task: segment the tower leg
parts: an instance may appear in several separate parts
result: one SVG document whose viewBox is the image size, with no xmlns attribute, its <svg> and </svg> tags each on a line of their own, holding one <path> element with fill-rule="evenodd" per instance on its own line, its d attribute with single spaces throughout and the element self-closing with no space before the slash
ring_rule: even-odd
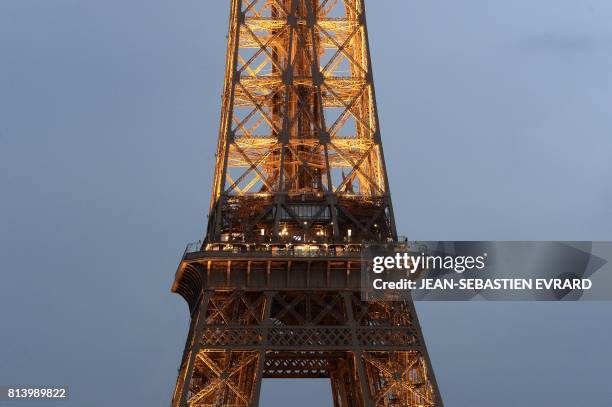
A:
<svg viewBox="0 0 612 407">
<path fill-rule="evenodd" d="M 189 335 L 177 381 L 171 404 L 174 407 L 182 407 L 187 405 L 187 400 L 189 387 L 188 384 L 193 372 L 195 361 L 200 348 L 200 340 L 205 322 L 208 303 L 211 295 L 211 291 L 206 291 L 203 295 L 196 312 L 195 318 L 192 319 Z"/>
<path fill-rule="evenodd" d="M 412 301 L 382 302 L 362 303 L 354 293 L 344 293 L 347 318 L 347 324 L 353 328 L 354 363 L 351 375 L 358 378 L 360 393 L 355 386 L 353 391 L 361 394 L 363 407 L 418 407 L 443 407 L 442 401 L 424 342 L 421 330 Z M 386 343 L 388 350 L 372 347 L 381 343 Z M 374 326 L 381 329 L 370 330 Z"/>
<path fill-rule="evenodd" d="M 269 313 L 271 294 L 235 292 L 221 293 L 206 292 L 203 297 L 196 312 L 197 317 L 192 320 L 191 332 L 172 402 L 173 407 L 199 406 L 214 407 L 251 407 L 258 406 L 265 359 L 265 347 L 267 332 L 265 322 Z M 245 329 L 249 325 L 253 330 Z"/>
</svg>

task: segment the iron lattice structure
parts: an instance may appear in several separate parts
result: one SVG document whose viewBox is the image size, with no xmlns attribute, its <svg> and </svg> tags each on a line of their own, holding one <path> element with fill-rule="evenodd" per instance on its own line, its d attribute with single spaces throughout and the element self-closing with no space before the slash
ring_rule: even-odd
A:
<svg viewBox="0 0 612 407">
<path fill-rule="evenodd" d="M 335 407 L 412 406 L 443 406 L 412 301 L 362 302 L 360 297 L 361 245 L 367 242 L 398 242 L 380 136 L 363 0 L 231 0 L 227 58 L 215 176 L 205 241 L 188 246 L 178 269 L 172 290 L 185 297 L 191 312 L 191 324 L 172 401 L 172 406 L 258 406 L 262 378 L 330 378 Z"/>
</svg>

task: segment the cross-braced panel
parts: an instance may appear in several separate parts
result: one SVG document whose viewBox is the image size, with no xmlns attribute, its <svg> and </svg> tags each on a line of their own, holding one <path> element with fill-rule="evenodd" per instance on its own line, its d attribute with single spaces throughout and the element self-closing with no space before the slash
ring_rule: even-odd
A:
<svg viewBox="0 0 612 407">
<path fill-rule="evenodd" d="M 365 366 L 365 370 L 368 377 L 369 393 L 374 406 L 392 406 L 396 407 L 415 406 L 436 406 L 436 397 L 432 383 L 428 376 L 428 370 L 425 360 L 419 352 L 364 352 L 362 356 Z"/>
<path fill-rule="evenodd" d="M 212 222 L 208 237 L 212 241 L 249 238 L 264 229 L 263 235 L 274 241 L 305 234 L 304 239 L 325 237 L 337 240 L 343 237 L 366 240 L 395 236 L 378 123 L 363 4 L 361 0 L 233 0 L 232 7 L 226 73 L 214 187 L 211 205 Z M 316 213 L 302 221 L 298 208 L 290 203 L 307 201 Z M 353 210 L 354 205 L 361 205 L 363 214 Z M 322 214 L 327 219 L 318 223 Z"/>
<path fill-rule="evenodd" d="M 188 401 L 189 406 L 198 407 L 215 407 L 219 406 L 230 407 L 247 407 L 251 405 L 259 357 L 259 353 L 254 351 L 202 351 L 197 354 L 194 371 L 190 384 L 190 391 Z"/>
</svg>

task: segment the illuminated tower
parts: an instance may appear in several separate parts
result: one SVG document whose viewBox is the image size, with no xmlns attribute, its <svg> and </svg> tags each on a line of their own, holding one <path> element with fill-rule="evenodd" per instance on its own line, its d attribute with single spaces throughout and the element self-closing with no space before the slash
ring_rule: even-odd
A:
<svg viewBox="0 0 612 407">
<path fill-rule="evenodd" d="M 216 166 L 205 242 L 189 246 L 178 268 L 173 290 L 185 298 L 191 312 L 191 324 L 172 401 L 173 406 L 258 406 L 262 378 L 330 378 L 335 407 L 406 406 L 443 406 L 412 302 L 362 302 L 360 298 L 361 247 L 364 242 L 394 242 L 397 237 L 380 136 L 363 0 L 231 0 L 228 46 Z"/>
</svg>

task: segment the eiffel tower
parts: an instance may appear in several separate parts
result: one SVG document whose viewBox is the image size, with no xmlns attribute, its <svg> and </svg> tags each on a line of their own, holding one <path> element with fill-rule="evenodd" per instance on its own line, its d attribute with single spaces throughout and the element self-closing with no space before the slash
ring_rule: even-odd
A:
<svg viewBox="0 0 612 407">
<path fill-rule="evenodd" d="M 361 301 L 361 252 L 364 242 L 398 242 L 380 135 L 366 22 L 364 0 L 231 0 L 227 55 L 213 189 L 210 203 L 208 227 L 204 241 L 188 246 L 178 268 L 172 290 L 186 299 L 192 317 L 172 402 L 173 406 L 247 407 L 258 406 L 263 378 L 330 378 L 334 407 L 415 406 L 443 406 L 412 301 Z"/>
</svg>

